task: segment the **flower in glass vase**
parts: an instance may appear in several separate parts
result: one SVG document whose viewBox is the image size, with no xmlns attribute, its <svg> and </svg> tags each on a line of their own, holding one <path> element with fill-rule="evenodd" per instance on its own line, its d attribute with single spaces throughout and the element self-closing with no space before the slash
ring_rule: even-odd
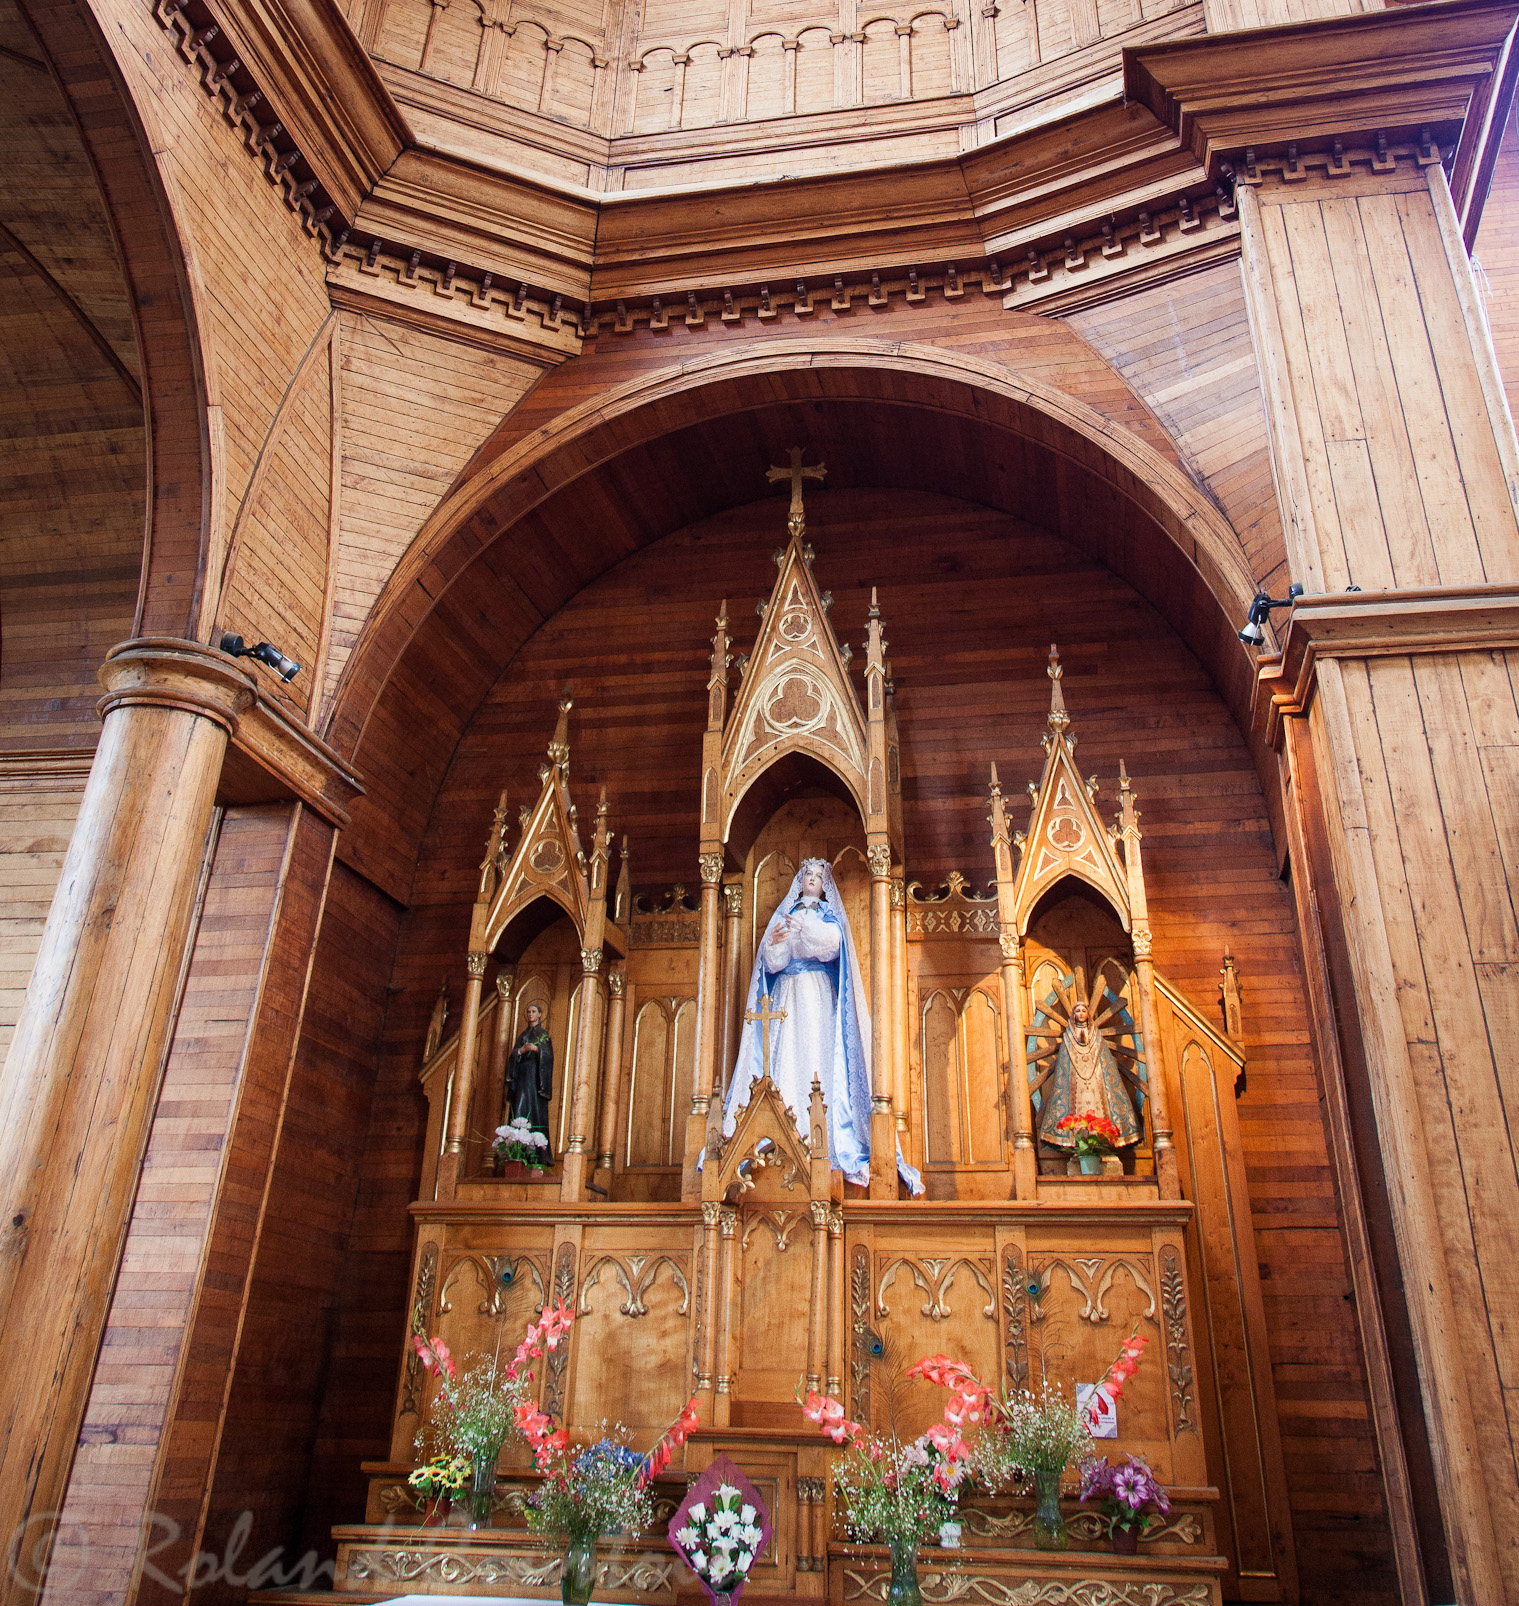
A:
<svg viewBox="0 0 1519 1606">
<path fill-rule="evenodd" d="M 471 1469 L 469 1460 L 461 1455 L 445 1453 L 433 1456 L 426 1464 L 415 1469 L 407 1479 L 425 1514 L 424 1526 L 437 1526 L 446 1515 L 449 1502 L 464 1491 L 470 1479 Z"/>
<path fill-rule="evenodd" d="M 415 1330 L 412 1343 L 425 1369 L 438 1377 L 438 1392 L 429 1427 L 450 1453 L 467 1459 L 472 1468 L 471 1527 L 489 1527 L 493 1507 L 496 1463 L 506 1439 L 516 1426 L 520 1432 L 522 1407 L 530 1401 L 531 1361 L 558 1346 L 575 1317 L 560 1301 L 530 1325 L 512 1360 L 502 1364 L 499 1347 L 488 1357 L 481 1357 L 461 1371 L 444 1340 Z M 419 1449 L 424 1435 L 418 1435 Z"/>
<path fill-rule="evenodd" d="M 505 1164 L 518 1163 L 538 1172 L 549 1169 L 547 1136 L 529 1127 L 526 1117 L 518 1117 L 508 1124 L 496 1129 L 492 1148 L 498 1160 Z"/>
<path fill-rule="evenodd" d="M 1104 1458 L 1093 1458 L 1082 1462 L 1081 1500 L 1100 1499 L 1115 1548 L 1132 1553 L 1152 1522 L 1170 1513 L 1169 1497 L 1143 1458 L 1127 1453 L 1123 1464 L 1115 1467 Z"/>
</svg>

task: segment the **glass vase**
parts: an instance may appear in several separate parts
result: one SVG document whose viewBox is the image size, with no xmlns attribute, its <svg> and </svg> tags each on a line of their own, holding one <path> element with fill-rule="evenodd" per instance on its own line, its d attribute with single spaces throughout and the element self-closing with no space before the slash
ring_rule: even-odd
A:
<svg viewBox="0 0 1519 1606">
<path fill-rule="evenodd" d="M 1070 1541 L 1060 1502 L 1060 1485 L 1061 1471 L 1041 1472 L 1035 1474 L 1036 1508 L 1033 1527 L 1033 1547 L 1042 1550 L 1065 1550 Z"/>
<path fill-rule="evenodd" d="M 492 1522 L 496 1468 L 499 1448 L 487 1451 L 475 1451 L 472 1457 L 472 1477 L 469 1501 L 469 1526 L 472 1531 L 490 1527 Z"/>
<path fill-rule="evenodd" d="M 923 1606 L 917 1571 L 917 1544 L 915 1540 L 893 1540 L 890 1545 L 891 1559 L 891 1582 L 886 1599 L 889 1606 Z"/>
<path fill-rule="evenodd" d="M 597 1580 L 596 1537 L 572 1537 L 561 1567 L 561 1599 L 564 1606 L 588 1606 Z"/>
</svg>

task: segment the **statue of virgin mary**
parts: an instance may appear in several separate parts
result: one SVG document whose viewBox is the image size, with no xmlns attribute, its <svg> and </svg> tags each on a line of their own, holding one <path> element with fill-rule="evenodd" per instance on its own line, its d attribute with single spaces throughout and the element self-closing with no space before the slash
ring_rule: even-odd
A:
<svg viewBox="0 0 1519 1606">
<path fill-rule="evenodd" d="M 828 1115 L 829 1163 L 853 1183 L 868 1186 L 870 1169 L 870 1021 L 864 981 L 849 924 L 829 863 L 821 858 L 805 860 L 770 920 L 759 945 L 746 999 L 746 1016 L 757 1014 L 764 1000 L 786 1017 L 770 1025 L 768 1070 L 805 1140 L 809 1135 L 809 1105 L 814 1078 L 820 1083 Z M 765 1072 L 762 1021 L 747 1020 L 741 1037 L 737 1061 L 724 1106 L 723 1133 L 730 1136 L 754 1085 Z M 918 1174 L 897 1153 L 899 1170 L 915 1193 L 923 1188 Z"/>
</svg>

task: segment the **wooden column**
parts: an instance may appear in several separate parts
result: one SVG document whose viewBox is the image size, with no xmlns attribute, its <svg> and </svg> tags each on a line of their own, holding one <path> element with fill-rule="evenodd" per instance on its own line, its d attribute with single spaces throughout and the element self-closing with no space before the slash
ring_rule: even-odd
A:
<svg viewBox="0 0 1519 1606">
<path fill-rule="evenodd" d="M 41 1570 L 63 1500 L 154 1108 L 224 754 L 239 717 L 256 702 L 253 684 L 232 659 L 194 642 L 149 637 L 113 648 L 102 669 L 104 726 L 0 1085 L 0 1333 L 13 1362 L 0 1380 L 0 1531 Z M 37 1596 L 25 1569 L 0 1568 L 0 1602 L 33 1602 Z"/>
<path fill-rule="evenodd" d="M 697 983 L 696 1058 L 695 1091 L 688 1123 L 683 1166 L 682 1197 L 688 1200 L 700 1197 L 699 1158 L 708 1140 L 708 1125 L 721 1119 L 720 1089 L 715 1113 L 710 1109 L 718 1079 L 717 1041 L 720 1012 L 722 919 L 720 907 L 722 856 L 719 852 L 703 852 L 699 860 L 701 881 L 699 970 Z"/>
<path fill-rule="evenodd" d="M 809 1205 L 812 1228 L 811 1299 L 808 1317 L 807 1382 L 808 1389 L 821 1391 L 825 1387 L 828 1331 L 827 1275 L 827 1227 L 829 1210 L 826 1202 L 814 1199 Z"/>
<path fill-rule="evenodd" d="M 1006 1046 L 1008 1055 L 1009 1101 L 1013 1132 L 1013 1198 L 1033 1200 L 1037 1195 L 1037 1150 L 1033 1129 L 1033 1117 L 1028 1071 L 1024 1014 L 1024 978 L 1021 950 L 1016 936 L 1004 931 L 1000 939 L 1002 958 L 999 972 L 1005 1021 L 1007 1025 Z"/>
<path fill-rule="evenodd" d="M 743 887 L 741 882 L 731 881 L 722 887 L 724 920 L 723 939 L 723 1008 L 720 1038 L 719 1061 L 715 1068 L 714 1095 L 721 1104 L 737 1057 L 745 1000 L 745 979 L 742 969 L 743 950 L 742 935 Z"/>
<path fill-rule="evenodd" d="M 497 1004 L 489 1070 L 489 1077 L 492 1088 L 498 1090 L 497 1124 L 505 1124 L 509 1116 L 505 1092 L 505 1075 L 513 1041 L 511 1029 L 515 971 L 509 968 L 502 968 L 495 978 Z"/>
<path fill-rule="evenodd" d="M 731 1348 L 735 1245 L 738 1221 L 738 1212 L 727 1206 L 719 1206 L 719 1250 L 717 1275 L 713 1287 L 713 1316 L 716 1328 L 713 1426 L 728 1426 L 731 1418 L 732 1360 Z"/>
<path fill-rule="evenodd" d="M 844 1249 L 844 1223 L 842 1211 L 836 1208 L 829 1208 L 827 1225 L 829 1238 L 829 1274 L 827 1296 L 828 1322 L 826 1391 L 831 1397 L 842 1398 L 845 1342 L 845 1312 L 847 1300 Z"/>
<path fill-rule="evenodd" d="M 467 974 L 461 1018 L 458 1056 L 449 1097 L 447 1137 L 439 1169 L 438 1198 L 453 1199 L 464 1162 L 464 1151 L 473 1099 L 478 1048 L 480 1005 L 488 954 L 472 946 L 466 961 Z M 476 904 L 476 926 L 480 923 L 481 906 Z"/>
<path fill-rule="evenodd" d="M 718 1200 L 703 1200 L 701 1205 L 703 1224 L 702 1250 L 704 1273 L 705 1308 L 700 1311 L 701 1321 L 698 1342 L 696 1389 L 710 1393 L 714 1390 L 717 1365 L 717 1311 L 719 1302 L 720 1228 L 723 1206 Z"/>
<path fill-rule="evenodd" d="M 1011 835 L 996 766 L 990 765 L 989 814 L 999 910 L 1000 974 L 1009 1069 L 1011 1118 L 1013 1127 L 1013 1198 L 1032 1199 L 1037 1196 L 1037 1156 L 1028 1073 L 1024 1011 L 1024 977 L 1016 907 Z"/>
<path fill-rule="evenodd" d="M 1340 926 L 1359 1024 L 1456 1599 L 1519 1602 L 1504 1535 L 1519 1531 L 1514 1435 L 1498 1403 L 1512 1379 L 1509 1335 L 1519 1330 L 1519 1290 L 1512 1273 L 1519 1187 L 1510 1158 L 1491 1163 L 1493 1137 L 1513 1119 L 1507 1091 L 1518 1019 L 1512 968 L 1519 946 L 1511 899 L 1519 878 L 1519 851 L 1511 829 L 1519 733 L 1512 669 L 1519 638 L 1519 454 L 1436 144 L 1424 138 L 1379 153 L 1350 151 L 1336 173 L 1261 161 L 1239 189 L 1246 296 L 1262 379 L 1291 577 L 1306 586 L 1258 706 L 1264 720 L 1306 719 Z"/>
<path fill-rule="evenodd" d="M 899 871 L 891 881 L 891 1011 L 890 1034 L 892 1079 L 891 1089 L 898 1142 L 907 1131 L 910 1103 L 908 1093 L 909 1057 L 908 988 L 906 928 L 905 877 Z"/>
<path fill-rule="evenodd" d="M 614 1154 L 618 1125 L 626 981 L 626 972 L 622 969 L 613 969 L 607 978 L 609 991 L 602 1071 L 602 1110 L 599 1139 L 598 1167 L 610 1173 L 614 1164 Z"/>
<path fill-rule="evenodd" d="M 563 1161 L 561 1197 L 566 1200 L 578 1200 L 583 1196 L 590 1166 L 589 1157 L 593 1142 L 592 1126 L 596 1072 L 602 1045 L 600 1029 L 603 1023 L 602 984 L 599 972 L 602 958 L 601 949 L 582 950 L 582 980 L 578 1038 L 576 1045 L 569 1136 Z"/>
<path fill-rule="evenodd" d="M 896 1134 L 892 1111 L 891 1082 L 892 1047 L 891 984 L 891 852 L 884 838 L 867 846 L 867 858 L 872 876 L 870 910 L 872 947 L 871 954 L 871 1152 L 870 1197 L 895 1199 L 898 1193 L 896 1161 Z"/>
</svg>

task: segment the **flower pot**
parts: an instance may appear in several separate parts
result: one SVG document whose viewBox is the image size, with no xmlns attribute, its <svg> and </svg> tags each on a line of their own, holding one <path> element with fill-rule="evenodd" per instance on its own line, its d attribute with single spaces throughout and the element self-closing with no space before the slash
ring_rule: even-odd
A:
<svg viewBox="0 0 1519 1606">
<path fill-rule="evenodd" d="M 1033 1547 L 1042 1550 L 1063 1550 L 1069 1547 L 1069 1536 L 1060 1503 L 1060 1472 L 1040 1472 L 1035 1475 L 1036 1507 L 1033 1529 Z"/>
<path fill-rule="evenodd" d="M 451 1508 L 451 1497 L 447 1494 L 439 1494 L 424 1501 L 421 1527 L 426 1528 L 440 1527 L 445 1524 Z"/>
<path fill-rule="evenodd" d="M 1080 1174 L 1094 1176 L 1101 1175 L 1103 1167 L 1101 1155 L 1083 1153 L 1078 1155 Z"/>
<path fill-rule="evenodd" d="M 1112 1550 L 1115 1554 L 1134 1555 L 1138 1553 L 1139 1537 L 1139 1529 L 1115 1525 L 1111 1531 Z"/>
<path fill-rule="evenodd" d="M 572 1539 L 561 1565 L 561 1599 L 564 1606 L 588 1606 L 597 1580 L 596 1539 Z"/>
<path fill-rule="evenodd" d="M 891 1542 L 891 1581 L 886 1599 L 889 1606 L 923 1606 L 917 1571 L 917 1542 L 909 1540 L 896 1540 Z"/>
</svg>

